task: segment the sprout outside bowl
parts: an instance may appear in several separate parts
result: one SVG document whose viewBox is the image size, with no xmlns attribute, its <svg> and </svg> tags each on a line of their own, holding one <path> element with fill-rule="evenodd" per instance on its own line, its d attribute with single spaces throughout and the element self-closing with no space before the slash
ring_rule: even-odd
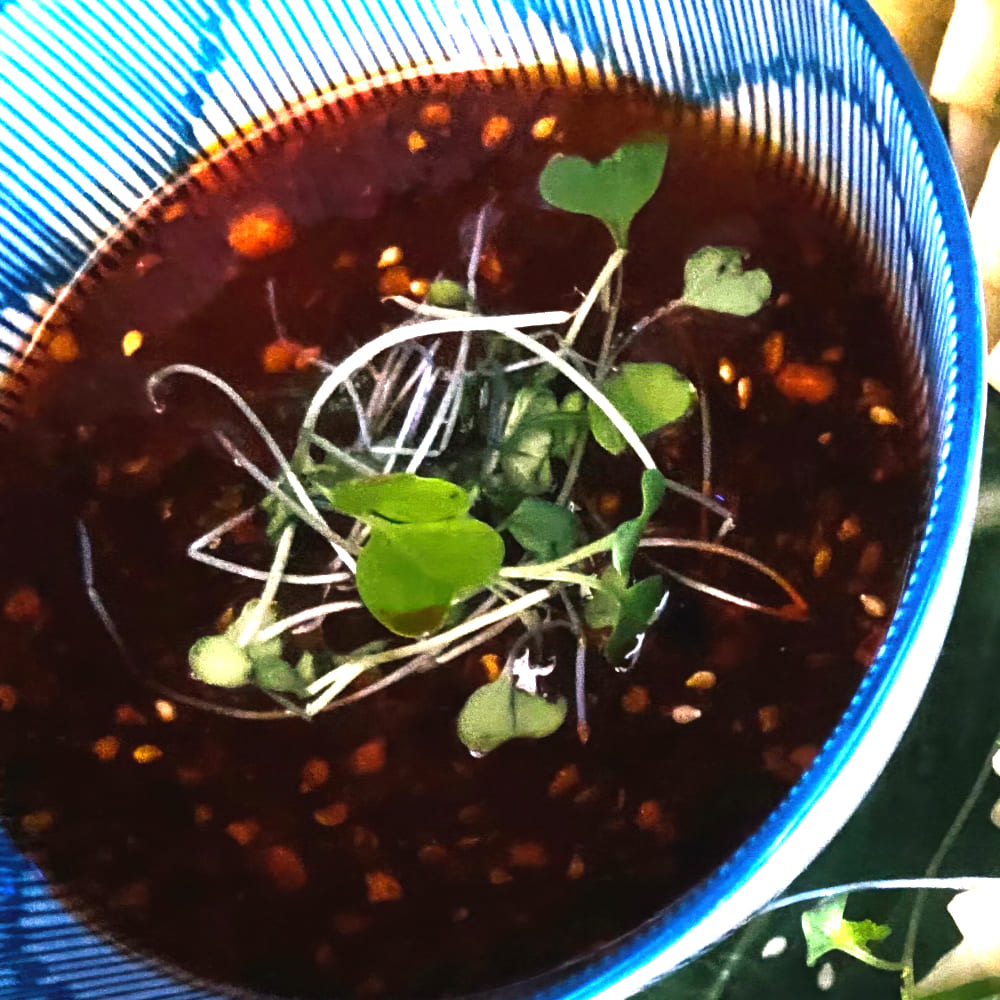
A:
<svg viewBox="0 0 1000 1000">
<path fill-rule="evenodd" d="M 19 370 L 43 312 L 106 235 L 164 183 L 184 172 L 220 134 L 269 120 L 310 94 L 457 69 L 606 88 L 625 77 L 699 105 L 795 156 L 838 202 L 890 280 L 925 380 L 934 463 L 929 514 L 903 596 L 881 650 L 832 736 L 811 767 L 759 830 L 714 874 L 650 922 L 603 951 L 504 992 L 512 996 L 607 998 L 628 996 L 724 936 L 787 886 L 827 843 L 863 798 L 895 747 L 920 698 L 944 638 L 962 572 L 976 499 L 984 409 L 982 328 L 977 280 L 962 199 L 941 133 L 926 100 L 892 41 L 863 0 L 457 0 L 129 0 L 6 0 L 0 11 L 0 410 L 16 412 Z M 50 896 L 43 876 L 0 833 L 0 993 L 35 1000 L 113 996 L 206 999 L 219 992 L 184 982 L 94 935 Z"/>
</svg>

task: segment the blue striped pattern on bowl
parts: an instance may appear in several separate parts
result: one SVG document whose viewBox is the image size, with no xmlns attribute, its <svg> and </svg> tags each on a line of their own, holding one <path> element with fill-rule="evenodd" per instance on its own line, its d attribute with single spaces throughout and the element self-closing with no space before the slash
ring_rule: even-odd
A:
<svg viewBox="0 0 1000 1000">
<path fill-rule="evenodd" d="M 721 123 L 771 145 L 778 170 L 804 164 L 817 187 L 841 207 L 846 228 L 884 274 L 913 341 L 912 359 L 928 386 L 927 412 L 937 459 L 930 515 L 906 591 L 882 650 L 833 736 L 809 771 L 759 832 L 714 876 L 652 922 L 599 955 L 518 988 L 517 995 L 624 997 L 721 937 L 791 881 L 832 836 L 871 785 L 904 730 L 936 659 L 953 606 L 971 528 L 983 417 L 983 341 L 977 283 L 961 197 L 937 124 L 893 43 L 861 0 L 419 0 L 33 0 L 0 0 L 0 421 L 16 417 L 24 360 L 40 317 L 101 242 L 149 196 L 197 162 L 202 148 L 273 126 L 280 135 L 292 107 L 338 88 L 366 89 L 388 79 L 401 84 L 425 74 L 480 67 L 498 77 L 611 88 L 626 76 L 703 106 Z M 188 985 L 94 937 L 51 897 L 41 876 L 0 834 L 0 994 L 13 1000 L 200 999 L 221 995 Z"/>
</svg>

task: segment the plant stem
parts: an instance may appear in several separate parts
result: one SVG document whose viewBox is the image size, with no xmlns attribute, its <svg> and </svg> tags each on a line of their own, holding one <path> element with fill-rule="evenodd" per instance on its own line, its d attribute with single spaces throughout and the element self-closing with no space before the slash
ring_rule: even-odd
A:
<svg viewBox="0 0 1000 1000">
<path fill-rule="evenodd" d="M 320 386 L 310 403 L 303 421 L 295 454 L 297 461 L 305 458 L 309 440 L 325 404 L 344 380 L 383 351 L 409 339 L 446 333 L 497 333 L 542 358 L 574 384 L 597 405 L 624 438 L 646 468 L 655 469 L 656 463 L 634 429 L 600 390 L 557 353 L 524 334 L 517 326 L 530 324 L 536 326 L 557 325 L 569 318 L 569 314 L 552 312 L 500 317 L 470 316 L 461 324 L 434 320 L 391 330 L 364 345 L 337 366 Z M 676 484 L 673 488 L 690 492 Z"/>
<path fill-rule="evenodd" d="M 907 966 L 902 962 L 895 962 L 879 958 L 869 952 L 862 949 L 845 949 L 843 951 L 857 960 L 871 967 L 881 971 L 894 972 L 903 972 Z"/>
<path fill-rule="evenodd" d="M 332 395 L 353 372 L 363 367 L 384 351 L 397 345 L 421 338 L 468 331 L 494 333 L 507 326 L 515 329 L 521 327 L 557 326 L 567 321 L 572 314 L 561 311 L 552 311 L 501 317 L 489 317 L 464 315 L 456 319 L 438 319 L 396 327 L 363 345 L 336 366 L 321 384 L 311 400 L 302 423 L 296 455 L 300 456 L 306 445 L 306 439 L 314 430 L 320 414 Z"/>
<path fill-rule="evenodd" d="M 611 549 L 613 542 L 613 533 L 589 543 L 564 556 L 547 562 L 503 567 L 498 571 L 498 576 L 505 579 L 548 579 L 553 572 L 557 572 L 593 556 Z"/>
<path fill-rule="evenodd" d="M 296 530 L 296 524 L 293 520 L 285 526 L 276 547 L 274 559 L 257 604 L 247 621 L 237 640 L 239 646 L 244 647 L 250 644 L 256 637 L 268 609 L 274 600 L 287 564 Z"/>
<path fill-rule="evenodd" d="M 609 257 L 588 292 L 577 312 L 561 346 L 565 348 L 572 347 L 596 300 L 612 276 L 624 261 L 628 250 L 618 247 Z"/>
<path fill-rule="evenodd" d="M 990 751 L 982 765 L 966 797 L 928 865 L 925 873 L 927 880 L 934 880 L 947 855 L 953 847 L 980 797 L 984 788 L 992 773 L 992 762 L 1000 737 L 999 731 L 991 743 Z M 921 888 L 917 895 L 908 923 L 903 949 L 902 995 L 905 1000 L 912 996 L 915 986 L 915 954 L 917 937 L 926 902 L 927 888 Z M 995 885 L 998 880 L 991 878 L 990 883 Z"/>
<path fill-rule="evenodd" d="M 790 604 L 782 608 L 772 609 L 694 580 L 664 566 L 664 571 L 689 586 L 738 605 L 788 619 L 801 620 L 808 617 L 809 609 L 806 601 L 786 578 L 775 570 L 748 554 L 721 544 L 702 540 L 659 537 L 650 537 L 639 540 L 639 548 L 661 547 L 694 550 L 726 557 L 745 564 L 766 576 L 781 588 L 790 599 Z"/>
<path fill-rule="evenodd" d="M 176 374 L 186 374 L 202 379 L 223 393 L 240 411 L 258 434 L 278 463 L 284 477 L 304 508 L 319 518 L 319 513 L 276 441 L 256 413 L 232 386 L 212 372 L 198 366 L 187 364 L 173 364 L 160 369 L 147 379 L 146 388 L 148 398 L 157 412 L 162 412 L 165 406 L 157 399 L 156 392 L 162 382 Z"/>
<path fill-rule="evenodd" d="M 380 653 L 365 656 L 341 665 L 338 669 L 358 667 L 357 675 L 366 670 L 382 664 L 430 652 L 455 640 L 478 631 L 506 618 L 512 617 L 531 607 L 543 602 L 555 593 L 555 588 L 545 587 L 533 591 L 521 598 L 505 606 L 468 620 L 443 633 Z M 311 683 L 307 689 L 308 694 L 314 695 L 324 691 L 333 681 L 333 671 Z M 309 714 L 315 714 L 330 698 L 320 698 L 308 705 Z"/>
<path fill-rule="evenodd" d="M 278 636 L 300 624 L 343 611 L 357 609 L 363 607 L 362 602 L 349 600 L 322 604 L 308 608 L 289 616 L 262 630 L 257 634 L 256 641 L 263 642 Z"/>
</svg>

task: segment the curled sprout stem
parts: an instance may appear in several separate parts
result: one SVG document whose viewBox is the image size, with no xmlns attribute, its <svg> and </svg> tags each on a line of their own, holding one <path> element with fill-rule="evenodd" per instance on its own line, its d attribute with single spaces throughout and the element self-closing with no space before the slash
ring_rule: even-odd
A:
<svg viewBox="0 0 1000 1000">
<path fill-rule="evenodd" d="M 284 618 L 272 625 L 259 630 L 256 636 L 256 641 L 265 642 L 281 635 L 306 622 L 316 622 L 329 615 L 364 607 L 360 601 L 352 600 L 331 602 L 307 608 Z"/>
<path fill-rule="evenodd" d="M 773 608 L 753 602 L 685 576 L 667 567 L 662 567 L 669 575 L 690 587 L 740 606 L 785 619 L 804 620 L 809 614 L 808 604 L 798 591 L 785 577 L 769 566 L 746 553 L 715 542 L 692 539 L 657 537 L 646 537 L 639 540 L 639 548 L 672 548 L 694 550 L 725 557 L 749 566 L 762 574 L 780 587 L 789 598 L 789 604 L 779 608 Z"/>
<path fill-rule="evenodd" d="M 430 652 L 502 620 L 518 615 L 523 611 L 541 603 L 553 595 L 554 589 L 549 586 L 535 590 L 505 606 L 467 620 L 451 629 L 428 638 L 380 653 L 363 656 L 342 665 L 339 669 L 358 667 L 358 675 L 365 670 L 390 662 Z M 332 684 L 332 674 L 327 674 L 311 683 L 306 690 L 311 695 L 320 694 Z M 315 707 L 320 700 L 309 705 L 312 714 L 322 706 Z"/>
<path fill-rule="evenodd" d="M 205 552 L 205 548 L 253 516 L 255 508 L 247 508 L 222 523 L 188 545 L 187 554 L 189 558 L 225 572 L 248 579 L 263 582 L 267 580 L 269 572 L 244 565 L 230 560 L 222 559 Z M 352 574 L 342 571 L 319 574 L 300 574 L 284 573 L 281 578 L 281 584 L 306 585 L 322 585 L 340 583 L 353 579 Z"/>
</svg>

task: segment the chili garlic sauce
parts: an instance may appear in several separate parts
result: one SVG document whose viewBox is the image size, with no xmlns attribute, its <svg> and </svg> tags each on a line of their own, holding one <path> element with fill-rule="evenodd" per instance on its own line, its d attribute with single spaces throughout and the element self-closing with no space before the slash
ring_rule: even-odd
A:
<svg viewBox="0 0 1000 1000">
<path fill-rule="evenodd" d="M 473 81 L 430 91 L 380 92 L 340 114 L 306 114 L 191 175 L 132 224 L 76 283 L 32 360 L 21 417 L 0 446 L 0 778 L 7 829 L 80 913 L 127 945 L 203 979 L 286 996 L 437 996 L 507 984 L 597 949 L 638 926 L 718 866 L 774 808 L 828 736 L 878 647 L 898 596 L 924 506 L 928 471 L 918 393 L 880 281 L 813 186 L 787 165 L 647 96 L 488 88 Z M 474 760 L 455 737 L 457 710 L 505 653 L 499 644 L 315 720 L 245 721 L 191 708 L 158 692 L 172 690 L 243 708 L 270 704 L 262 697 L 205 688 L 188 677 L 187 647 L 260 588 L 188 559 L 187 544 L 262 494 L 215 443 L 216 428 L 266 466 L 260 441 L 223 396 L 196 380 L 176 380 L 165 415 L 155 413 L 144 391 L 147 376 L 174 361 L 205 366 L 237 386 L 287 450 L 321 374 L 310 359 L 336 360 L 406 315 L 382 296 L 419 295 L 438 274 L 464 281 L 471 234 L 482 205 L 493 207 L 476 283 L 483 312 L 574 309 L 613 249 L 599 222 L 546 207 L 536 190 L 540 169 L 558 150 L 598 158 L 648 130 L 666 130 L 671 143 L 663 184 L 632 226 L 620 323 L 624 330 L 680 295 L 684 259 L 705 244 L 740 246 L 774 281 L 770 303 L 748 320 L 679 311 L 636 337 L 628 357 L 675 363 L 706 393 L 712 425 L 712 489 L 737 516 L 726 542 L 782 572 L 809 601 L 808 621 L 784 622 L 676 585 L 633 670 L 588 670 L 589 743 L 580 745 L 571 719 L 550 739 L 514 742 Z M 578 501 L 611 523 L 638 510 L 638 465 L 590 451 Z M 764 578 L 730 561 L 688 552 L 658 558 L 685 574 L 765 603 L 783 603 Z M 701 426 L 697 410 L 648 442 L 664 473 L 701 489 Z M 140 676 L 132 673 L 87 600 L 77 530 L 83 518 L 93 541 L 94 581 Z M 664 533 L 703 538 L 702 508 L 669 494 L 656 520 Z M 266 567 L 271 553 L 258 520 L 224 541 L 215 554 Z M 571 698 L 572 666 L 557 681 Z"/>
</svg>

